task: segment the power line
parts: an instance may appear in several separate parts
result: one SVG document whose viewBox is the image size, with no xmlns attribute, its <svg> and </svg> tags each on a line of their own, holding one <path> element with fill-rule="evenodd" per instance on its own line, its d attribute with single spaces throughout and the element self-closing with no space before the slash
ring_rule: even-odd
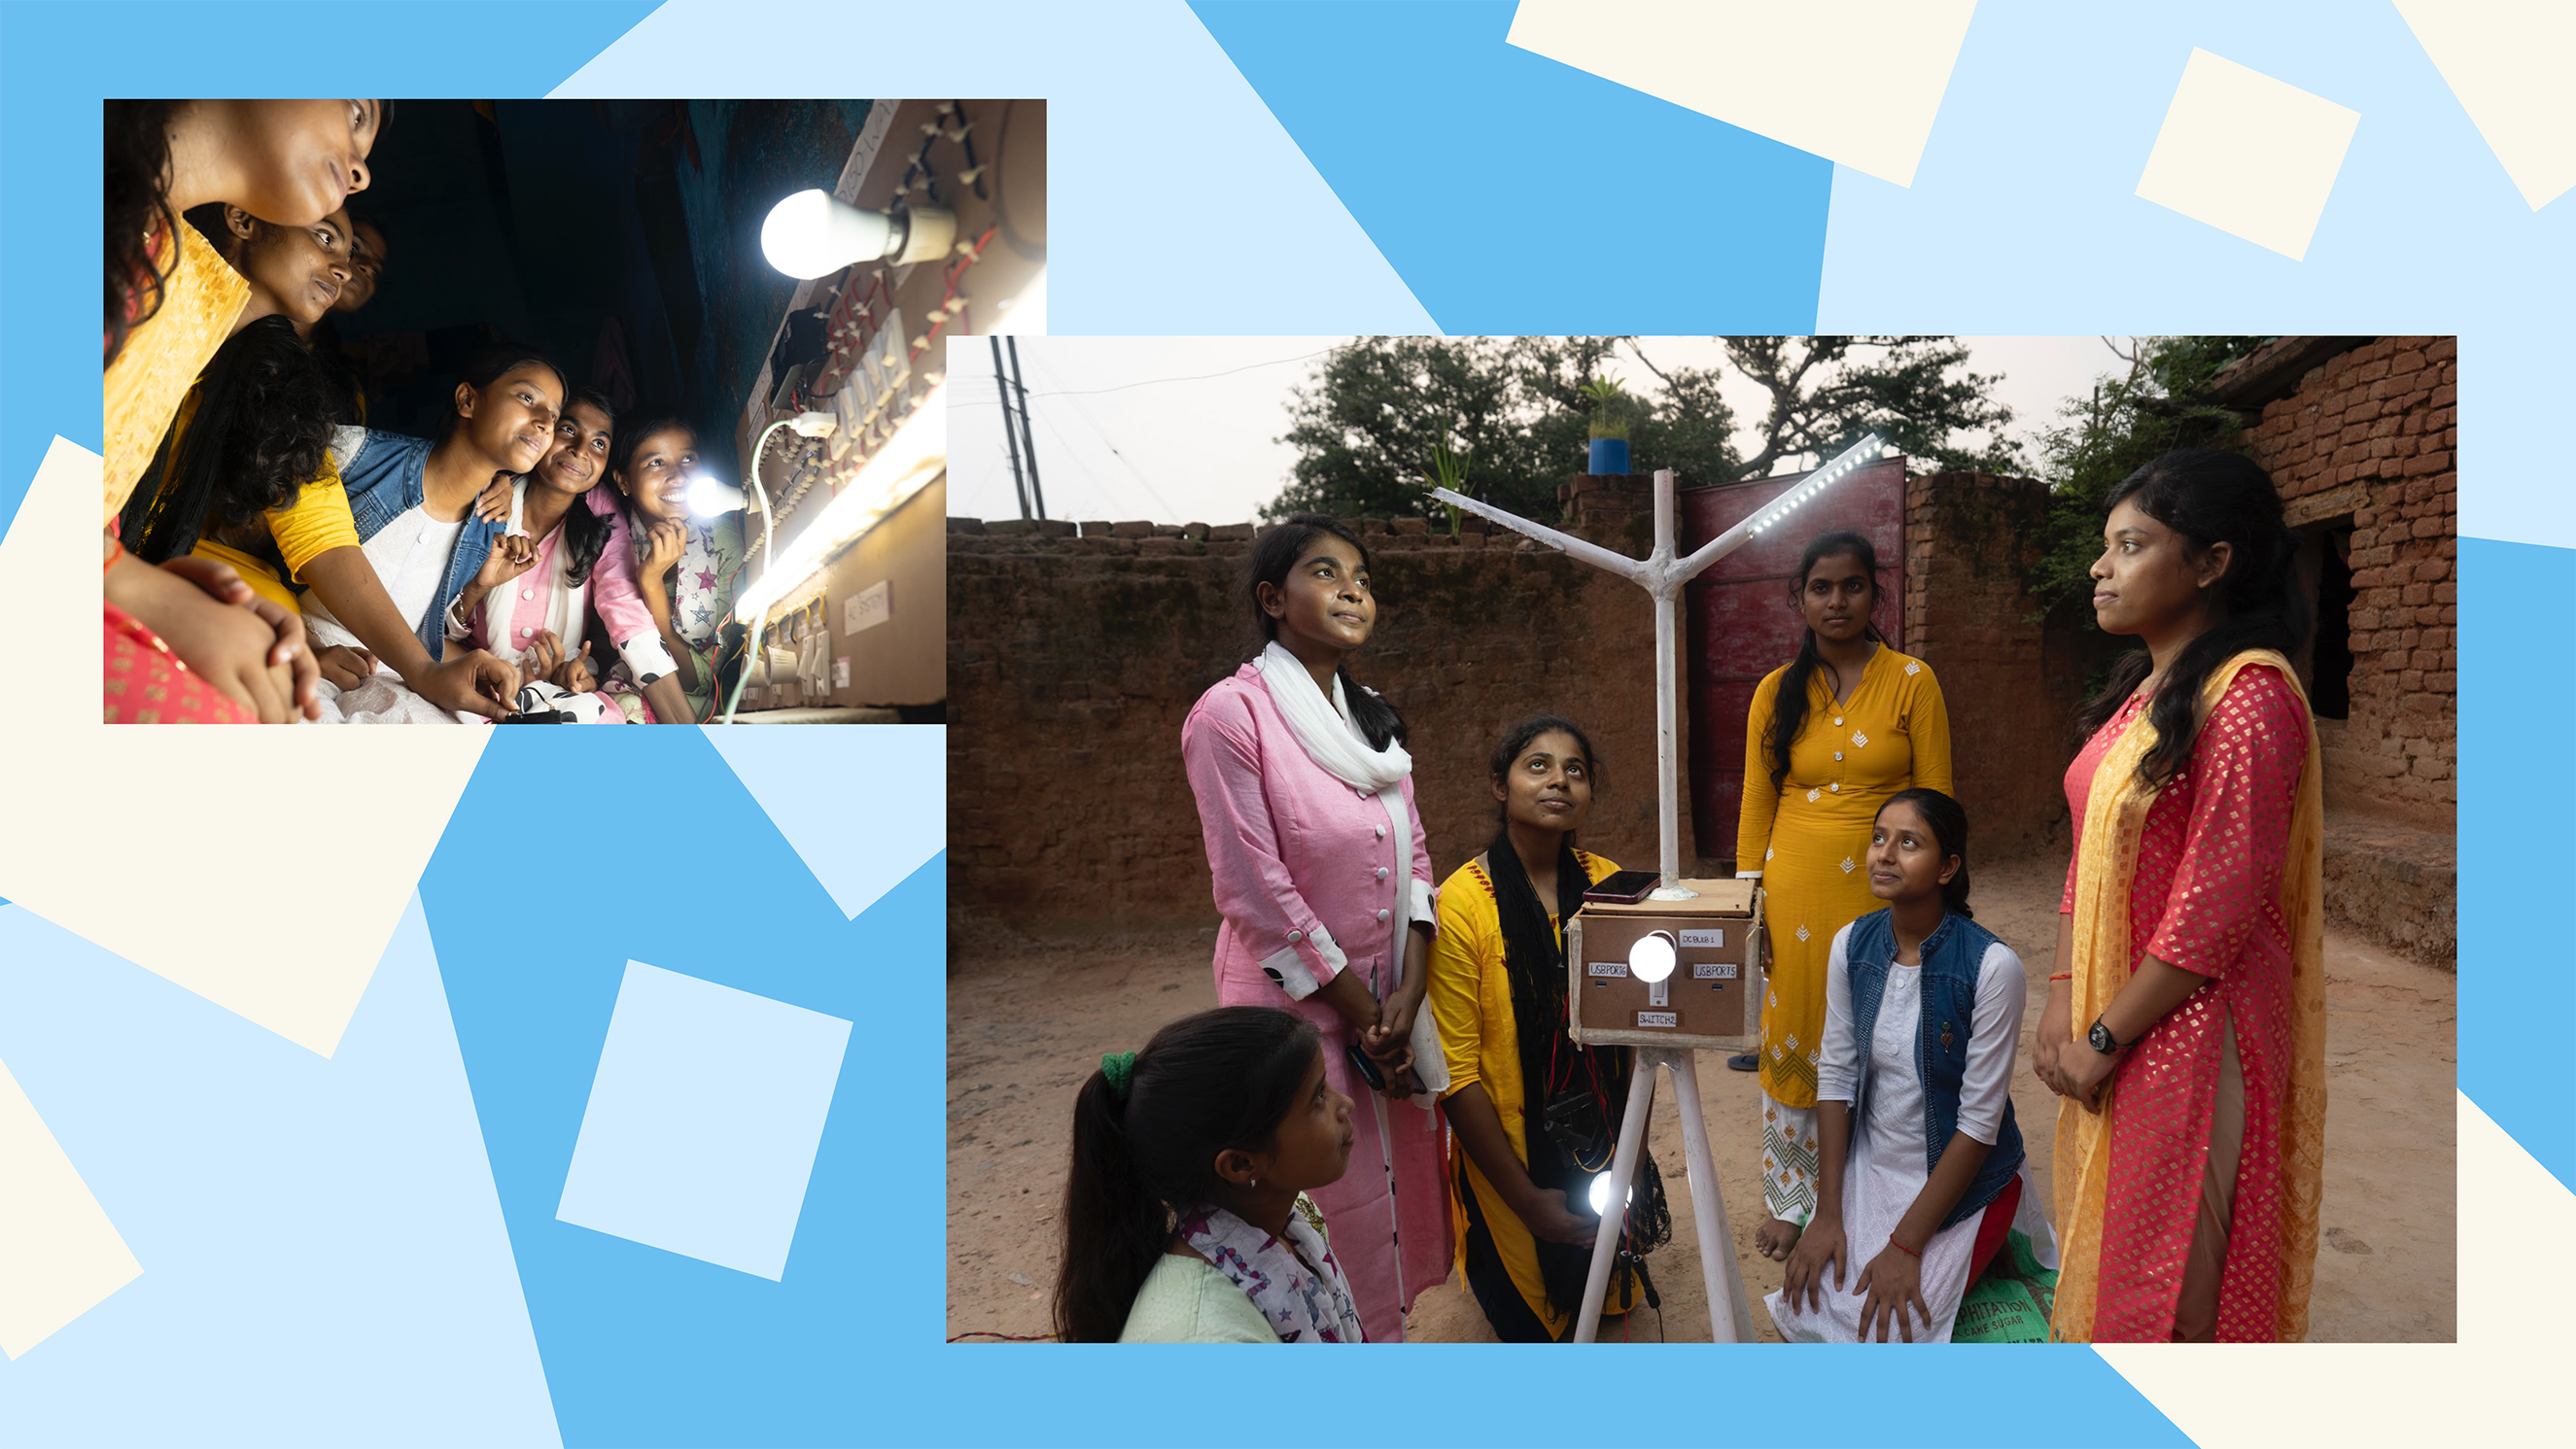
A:
<svg viewBox="0 0 2576 1449">
<path fill-rule="evenodd" d="M 1081 417 L 1102 443 L 1140 485 L 1165 516 L 1176 516 L 1175 511 L 1153 486 L 1114 443 L 1109 440 L 1105 432 L 1087 410 L 1074 403 L 1067 403 Z M 1069 396 L 1080 395 L 1059 391 L 1054 393 L 1037 395 L 1056 396 Z M 1037 365 L 1038 360 L 1033 352 L 1030 361 L 1032 370 L 1040 370 Z"/>
<path fill-rule="evenodd" d="M 1307 361 L 1327 354 L 1334 349 L 1328 348 L 1300 356 L 1245 365 L 1212 373 L 1142 380 L 1098 389 L 1075 390 L 1030 391 L 1030 397 L 1080 396 L 1099 395 L 1146 386 L 1214 379 L 1252 370 Z M 959 399 L 951 406 L 984 405 L 985 399 Z"/>
</svg>

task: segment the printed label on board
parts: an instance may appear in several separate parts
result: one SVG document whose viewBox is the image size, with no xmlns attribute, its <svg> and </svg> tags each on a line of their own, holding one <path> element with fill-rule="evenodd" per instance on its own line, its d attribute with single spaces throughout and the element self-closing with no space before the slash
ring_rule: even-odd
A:
<svg viewBox="0 0 2576 1449">
<path fill-rule="evenodd" d="M 1735 963 L 1696 963 L 1692 969 L 1694 979 L 1737 979 L 1739 974 L 1739 966 Z"/>
<path fill-rule="evenodd" d="M 1678 1026 L 1678 1013 L 1670 1011 L 1641 1011 L 1637 1014 L 1639 1027 L 1664 1028 L 1673 1028 Z"/>
<path fill-rule="evenodd" d="M 1686 949 L 1693 948 L 1721 949 L 1725 946 L 1723 928 L 1686 928 L 1680 932 L 1680 946 Z"/>
<path fill-rule="evenodd" d="M 1614 977 L 1625 977 L 1630 974 L 1626 963 L 1614 961 L 1595 961 L 1588 964 L 1588 975 L 1595 978 Z"/>
</svg>

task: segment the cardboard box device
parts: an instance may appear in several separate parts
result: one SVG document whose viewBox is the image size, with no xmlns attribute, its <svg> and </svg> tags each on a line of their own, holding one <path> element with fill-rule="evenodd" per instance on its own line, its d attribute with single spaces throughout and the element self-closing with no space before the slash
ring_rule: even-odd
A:
<svg viewBox="0 0 2576 1449">
<path fill-rule="evenodd" d="M 1762 960 L 1761 897 L 1756 880 L 1683 880 L 1698 896 L 1685 901 L 1644 900 L 1633 904 L 1585 903 L 1566 927 L 1571 1034 L 1585 1046 L 1622 1045 L 1736 1052 L 1758 1048 Z M 1668 933 L 1676 946 L 1676 966 L 1666 981 L 1651 987 L 1630 972 L 1628 955 L 1639 938 L 1657 931 Z"/>
</svg>

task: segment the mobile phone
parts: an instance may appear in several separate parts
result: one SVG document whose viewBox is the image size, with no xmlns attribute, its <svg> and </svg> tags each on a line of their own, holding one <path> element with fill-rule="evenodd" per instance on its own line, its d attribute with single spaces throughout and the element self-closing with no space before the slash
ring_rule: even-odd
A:
<svg viewBox="0 0 2576 1449">
<path fill-rule="evenodd" d="M 1583 900 L 1610 903 L 1634 903 L 1643 899 L 1660 884 L 1660 872 L 1648 870 L 1621 870 L 1610 875 L 1586 889 Z"/>
<path fill-rule="evenodd" d="M 1352 1066 L 1373 1090 L 1383 1091 L 1386 1084 L 1384 1073 L 1374 1061 L 1354 1043 L 1347 1048 Z"/>
</svg>

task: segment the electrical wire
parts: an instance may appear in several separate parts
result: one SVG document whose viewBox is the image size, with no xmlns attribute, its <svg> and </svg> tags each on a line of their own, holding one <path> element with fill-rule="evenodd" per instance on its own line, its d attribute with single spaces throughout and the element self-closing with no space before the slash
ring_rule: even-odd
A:
<svg viewBox="0 0 2576 1449">
<path fill-rule="evenodd" d="M 1109 451 L 1134 478 L 1165 516 L 1176 516 L 1176 511 L 1171 506 L 1113 442 L 1087 410 L 1077 403 L 1067 402 L 1067 406 L 1080 416 Z M 1038 365 L 1033 355 L 1030 365 L 1032 371 L 1037 370 Z M 1073 396 L 1059 391 L 1054 396 Z"/>
<path fill-rule="evenodd" d="M 1335 349 L 1327 349 L 1294 357 L 1249 364 L 1216 372 L 1176 377 L 1148 379 L 1096 389 L 1031 391 L 1031 397 L 1089 396 L 1128 390 L 1137 387 L 1215 379 L 1257 369 L 1307 361 L 1327 354 Z M 985 405 L 981 400 L 962 400 L 954 406 Z"/>
</svg>

